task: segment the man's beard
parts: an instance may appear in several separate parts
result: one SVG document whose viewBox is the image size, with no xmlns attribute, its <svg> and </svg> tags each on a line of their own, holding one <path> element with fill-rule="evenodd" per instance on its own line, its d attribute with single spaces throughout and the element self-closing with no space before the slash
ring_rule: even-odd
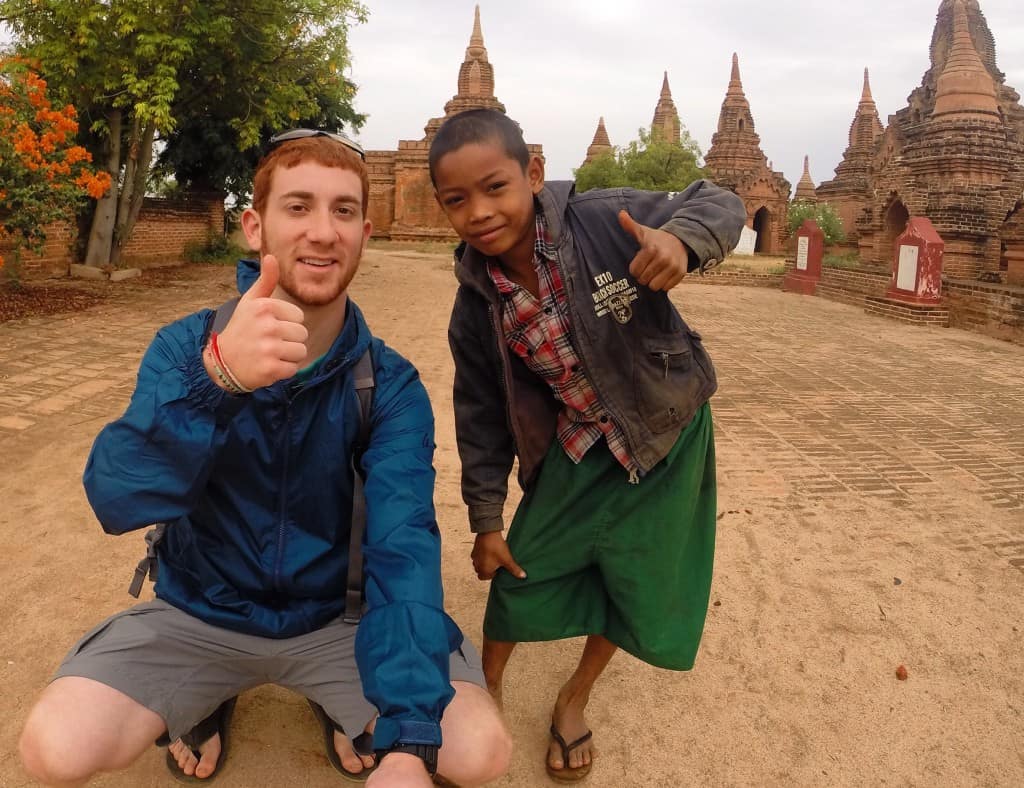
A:
<svg viewBox="0 0 1024 788">
<path fill-rule="evenodd" d="M 354 277 L 355 270 L 351 271 L 349 278 L 337 280 L 329 290 L 322 286 L 307 285 L 304 289 L 296 280 L 295 272 L 297 266 L 304 265 L 296 261 L 290 269 L 281 269 L 278 285 L 297 306 L 304 307 L 321 307 L 329 305 L 341 297 Z M 269 252 L 261 250 L 261 257 Z"/>
</svg>

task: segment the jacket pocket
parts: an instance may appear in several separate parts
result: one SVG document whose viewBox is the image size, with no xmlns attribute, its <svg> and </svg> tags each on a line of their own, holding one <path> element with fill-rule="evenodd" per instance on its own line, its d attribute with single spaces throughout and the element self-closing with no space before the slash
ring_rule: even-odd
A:
<svg viewBox="0 0 1024 788">
<path fill-rule="evenodd" d="M 679 426 L 692 410 L 692 402 L 699 384 L 698 376 L 694 374 L 693 350 L 688 335 L 681 333 L 641 339 L 641 352 L 637 355 L 634 367 L 634 385 L 639 412 L 648 428 L 655 433 L 661 433 Z"/>
</svg>

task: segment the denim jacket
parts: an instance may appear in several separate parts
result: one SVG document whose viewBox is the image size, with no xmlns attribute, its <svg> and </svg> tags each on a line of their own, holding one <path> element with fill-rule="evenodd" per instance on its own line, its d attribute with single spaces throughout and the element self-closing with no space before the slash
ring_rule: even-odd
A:
<svg viewBox="0 0 1024 788">
<path fill-rule="evenodd" d="M 654 292 L 634 279 L 627 268 L 640 247 L 620 226 L 616 214 L 625 208 L 637 222 L 667 231 L 678 237 L 689 250 L 689 270 L 701 270 L 723 259 L 738 241 L 747 214 L 739 197 L 706 181 L 698 181 L 681 193 L 659 193 L 628 189 L 594 190 L 576 195 L 572 182 L 549 182 L 537 197 L 536 207 L 544 213 L 567 294 L 573 344 L 604 411 L 621 427 L 642 475 L 666 456 L 682 430 L 716 389 L 715 372 L 698 334 L 685 324 L 665 292 Z M 509 351 L 501 330 L 501 301 L 487 274 L 484 256 L 470 246 L 456 253 L 456 273 L 459 285 L 449 327 L 449 341 L 455 363 L 454 404 L 458 448 L 462 464 L 462 490 L 473 532 L 499 531 L 504 527 L 502 515 L 513 458 L 518 458 L 520 485 L 529 490 L 555 434 L 559 404 L 547 383 L 528 370 L 524 362 Z"/>
</svg>

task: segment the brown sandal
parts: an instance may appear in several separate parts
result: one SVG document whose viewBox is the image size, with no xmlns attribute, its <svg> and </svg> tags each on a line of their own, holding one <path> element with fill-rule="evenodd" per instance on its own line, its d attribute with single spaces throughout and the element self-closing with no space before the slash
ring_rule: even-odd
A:
<svg viewBox="0 0 1024 788">
<path fill-rule="evenodd" d="M 552 767 L 545 756 L 545 764 L 548 776 L 553 780 L 560 783 L 573 783 L 581 780 L 588 775 L 592 767 L 592 762 L 578 767 L 569 767 L 571 751 L 588 741 L 592 738 L 593 734 L 589 731 L 568 745 L 552 721 L 550 729 L 551 738 L 560 746 L 563 762 L 563 768 L 559 769 Z"/>
</svg>

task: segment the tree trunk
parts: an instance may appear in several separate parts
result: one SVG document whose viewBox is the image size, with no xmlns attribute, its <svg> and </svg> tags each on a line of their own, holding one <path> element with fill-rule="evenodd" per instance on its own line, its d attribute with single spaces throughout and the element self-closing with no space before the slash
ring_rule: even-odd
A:
<svg viewBox="0 0 1024 788">
<path fill-rule="evenodd" d="M 111 264 L 115 265 L 119 264 L 124 249 L 130 238 L 144 201 L 153 151 L 156 129 L 156 123 L 151 120 L 139 134 L 139 123 L 136 119 L 133 124 L 130 153 L 118 206 L 113 245 L 111 252 Z"/>
<path fill-rule="evenodd" d="M 117 207 L 121 149 L 121 137 L 122 115 L 121 110 L 114 109 L 107 114 L 109 137 L 109 153 L 106 169 L 111 179 L 111 186 L 105 195 L 97 201 L 91 225 L 85 261 L 86 265 L 101 266 L 109 263 L 112 249 Z"/>
</svg>

